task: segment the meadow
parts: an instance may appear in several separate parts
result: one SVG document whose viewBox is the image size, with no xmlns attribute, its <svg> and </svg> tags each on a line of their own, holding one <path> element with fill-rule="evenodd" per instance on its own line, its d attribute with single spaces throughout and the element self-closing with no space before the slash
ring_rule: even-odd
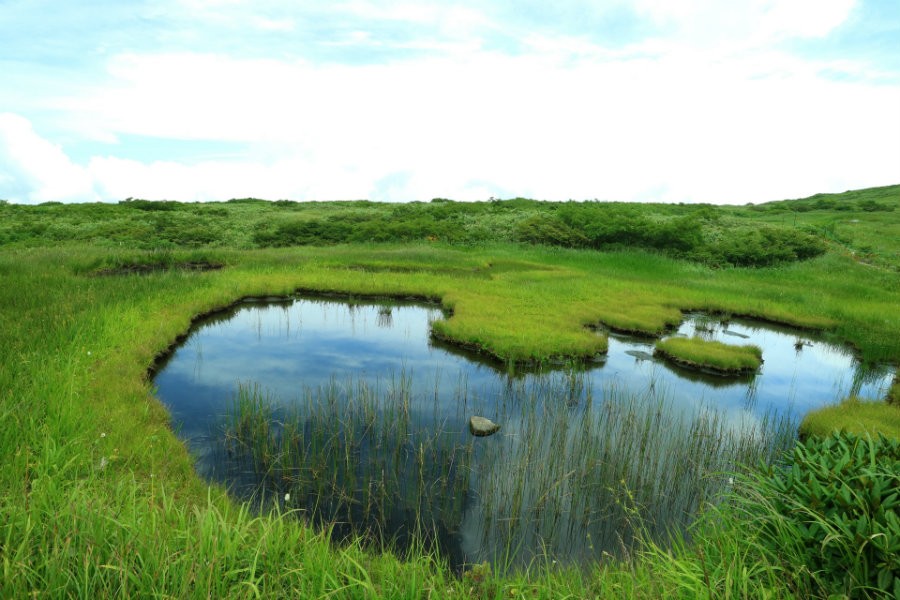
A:
<svg viewBox="0 0 900 600">
<path fill-rule="evenodd" d="M 900 590 L 900 567 L 883 557 L 859 564 L 848 580 L 832 581 L 828 568 L 815 570 L 814 546 L 776 543 L 797 538 L 788 512 L 765 504 L 767 483 L 751 473 L 737 474 L 733 498 L 708 508 L 687 539 L 675 539 L 669 546 L 638 542 L 628 556 L 607 559 L 587 571 L 535 559 L 525 567 L 503 572 L 478 564 L 457 575 L 426 545 L 402 555 L 358 540 L 340 544 L 278 505 L 260 513 L 200 479 L 148 381 L 148 368 L 186 332 L 192 320 L 248 296 L 287 295 L 303 290 L 354 296 L 370 295 L 427 298 L 440 302 L 453 316 L 434 324 L 435 334 L 515 367 L 560 358 L 575 360 L 604 352 L 606 339 L 590 326 L 656 335 L 679 321 L 684 310 L 749 316 L 824 331 L 834 340 L 852 345 L 864 361 L 897 364 L 900 354 L 898 186 L 884 188 L 743 207 L 541 203 L 521 199 L 466 205 L 445 201 L 397 206 L 361 202 L 306 204 L 249 200 L 191 205 L 132 200 L 115 205 L 0 205 L 0 431 L 4 467 L 0 472 L 0 590 L 4 597 L 274 597 L 709 597 L 799 598 L 845 592 L 849 597 L 878 597 L 877 590 Z M 897 439 L 899 406 L 877 399 L 850 399 L 828 412 L 826 425 L 812 414 L 804 425 L 811 451 L 857 452 L 858 447 L 896 461 L 896 447 L 875 437 L 823 439 L 839 428 Z M 835 551 L 853 554 L 854 535 L 831 530 Z M 867 476 L 896 488 L 896 470 L 874 468 Z M 887 521 L 887 550 L 900 531 Z M 844 470 L 844 480 L 852 491 L 859 473 Z M 818 513 L 805 515 L 808 523 L 831 523 Z M 872 508 L 855 495 L 845 505 Z M 883 523 L 875 508 L 869 524 Z M 793 459 L 811 469 L 804 455 Z"/>
</svg>

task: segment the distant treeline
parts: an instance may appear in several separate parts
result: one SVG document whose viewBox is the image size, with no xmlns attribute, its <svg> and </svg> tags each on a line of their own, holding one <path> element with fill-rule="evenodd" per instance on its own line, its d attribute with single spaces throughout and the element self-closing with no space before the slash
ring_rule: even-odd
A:
<svg viewBox="0 0 900 600">
<path fill-rule="evenodd" d="M 399 204 L 358 201 L 320 202 L 264 201 L 250 198 L 218 203 L 189 203 L 128 199 L 117 204 L 62 205 L 53 202 L 36 206 L 0 204 L 0 244 L 36 244 L 74 240 L 92 240 L 105 244 L 144 248 L 223 246 L 240 248 L 331 244 L 427 241 L 466 245 L 508 242 L 601 250 L 624 248 L 639 248 L 718 267 L 759 267 L 814 257 L 825 252 L 827 230 L 776 216 L 821 211 L 896 211 L 900 185 L 866 190 L 746 206 L 647 204 L 608 202 L 545 202 L 520 198 L 471 203 L 454 202 L 446 199 Z"/>
</svg>

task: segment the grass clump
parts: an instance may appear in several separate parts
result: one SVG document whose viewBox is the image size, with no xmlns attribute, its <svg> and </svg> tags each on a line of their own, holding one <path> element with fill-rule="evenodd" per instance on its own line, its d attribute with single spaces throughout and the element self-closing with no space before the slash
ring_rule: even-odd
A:
<svg viewBox="0 0 900 600">
<path fill-rule="evenodd" d="M 285 506 L 301 511 L 309 521 L 332 531 L 334 540 L 352 540 L 358 536 L 377 541 L 380 546 L 401 547 L 419 543 L 432 548 L 436 542 L 434 522 L 458 530 L 466 498 L 473 451 L 471 437 L 424 420 L 417 410 L 411 408 L 411 379 L 402 376 L 382 390 L 368 386 L 362 379 L 344 386 L 335 381 L 316 390 L 306 389 L 303 396 L 282 404 L 254 383 L 241 384 L 233 407 L 224 424 L 223 457 L 224 478 L 239 496 L 276 499 Z M 405 528 L 389 524 L 405 521 Z"/>
<path fill-rule="evenodd" d="M 756 345 L 730 345 L 715 341 L 707 341 L 695 336 L 694 338 L 670 338 L 658 341 L 655 346 L 655 353 L 684 366 L 703 369 L 723 374 L 736 374 L 756 371 L 762 363 L 762 350 Z"/>
<path fill-rule="evenodd" d="M 837 404 L 830 405 L 807 413 L 800 427 L 801 435 L 812 435 L 825 436 L 831 432 L 843 429 L 857 434 L 876 436 L 880 434 L 895 439 L 900 439 L 900 405 L 893 403 L 863 400 L 855 397 L 850 397 Z"/>
<path fill-rule="evenodd" d="M 886 400 L 888 403 L 898 407 L 900 407 L 900 371 L 899 369 L 888 392 Z"/>
</svg>

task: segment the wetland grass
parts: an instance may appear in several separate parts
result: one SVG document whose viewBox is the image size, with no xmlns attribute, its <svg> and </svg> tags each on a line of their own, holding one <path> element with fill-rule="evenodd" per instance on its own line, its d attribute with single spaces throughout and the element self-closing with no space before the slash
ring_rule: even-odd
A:
<svg viewBox="0 0 900 600">
<path fill-rule="evenodd" d="M 900 439 L 900 404 L 867 400 L 851 396 L 836 404 L 827 406 L 807 413 L 800 426 L 800 431 L 803 436 L 816 435 L 823 437 L 833 431 L 844 430 L 858 434 L 876 436 L 880 433 L 888 437 Z"/>
<path fill-rule="evenodd" d="M 705 340 L 700 337 L 688 338 L 681 338 L 673 337 L 656 342 L 654 353 L 683 366 L 701 369 L 724 375 L 751 373 L 759 369 L 762 363 L 762 350 L 756 345 L 731 345 L 716 341 Z"/>
<path fill-rule="evenodd" d="M 425 420 L 430 416 L 411 408 L 409 379 L 401 375 L 391 386 L 370 388 L 363 379 L 344 386 L 334 380 L 327 386 L 305 391 L 304 396 L 282 403 L 261 390 L 258 384 L 240 385 L 232 411 L 226 417 L 220 442 L 222 476 L 240 496 L 254 498 L 264 507 L 266 498 L 277 500 L 290 509 L 299 511 L 319 526 L 328 528 L 336 539 L 353 539 L 361 536 L 376 540 L 380 548 L 399 544 L 409 547 L 415 534 L 422 534 L 417 541 L 433 547 L 437 532 L 454 532 L 458 527 L 467 494 L 473 439 L 459 428 Z"/>
<path fill-rule="evenodd" d="M 680 318 L 681 309 L 723 311 L 825 330 L 838 342 L 851 341 L 865 361 L 898 361 L 897 272 L 863 266 L 839 252 L 774 268 L 717 270 L 640 251 L 595 252 L 503 245 L 462 248 L 436 244 L 358 245 L 257 250 L 217 247 L 205 250 L 207 260 L 227 264 L 222 270 L 203 272 L 171 270 L 100 278 L 83 275 L 100 267 L 145 263 L 151 253 L 138 246 L 119 248 L 115 237 L 95 242 L 14 242 L 0 248 L 0 452 L 4 456 L 0 485 L 0 597 L 240 598 L 253 597 L 458 597 L 484 590 L 482 597 L 743 597 L 778 598 L 801 597 L 792 586 L 793 572 L 802 565 L 775 565 L 757 554 L 746 522 L 724 505 L 708 527 L 693 529 L 686 544 L 636 551 L 629 561 L 606 560 L 589 573 L 536 560 L 504 577 L 456 578 L 427 551 L 393 554 L 364 549 L 358 539 L 336 549 L 326 533 L 309 527 L 283 506 L 258 514 L 196 476 L 191 456 L 170 428 L 170 416 L 153 395 L 145 373 L 159 355 L 187 330 L 192 317 L 226 306 L 244 296 L 288 295 L 301 288 L 344 294 L 410 295 L 438 299 L 454 316 L 437 324 L 454 340 L 482 342 L 487 350 L 509 359 L 591 354 L 602 350 L 605 338 L 582 330 L 585 324 L 608 321 L 653 332 Z M 369 272 L 345 267 L 373 262 L 419 266 L 418 270 Z M 193 261 L 190 251 L 172 249 L 173 262 Z M 461 270 L 481 269 L 480 276 L 461 276 Z M 505 263 L 517 268 L 489 270 Z"/>
<path fill-rule="evenodd" d="M 630 557 L 647 540 L 667 547 L 672 536 L 684 535 L 704 503 L 715 502 L 718 495 L 729 487 L 726 473 L 742 469 L 740 465 L 766 462 L 793 443 L 794 427 L 790 422 L 769 419 L 737 423 L 726 423 L 712 407 L 702 406 L 683 412 L 675 411 L 664 393 L 650 388 L 643 393 L 608 387 L 595 396 L 589 389 L 574 397 L 567 387 L 549 383 L 517 395 L 520 411 L 505 417 L 507 443 L 489 446 L 473 460 L 473 488 L 479 496 L 466 516 L 468 554 L 478 562 L 485 560 L 504 565 L 512 561 L 523 563 L 545 559 L 565 564 L 595 565 L 603 556 Z"/>
<path fill-rule="evenodd" d="M 301 397 L 283 401 L 272 398 L 256 384 L 241 385 L 223 430 L 223 476 L 241 495 L 272 499 L 301 513 L 339 538 L 361 536 L 381 547 L 408 547 L 413 540 L 437 550 L 457 569 L 486 562 L 501 574 L 541 560 L 590 570 L 603 556 L 630 557 L 643 538 L 665 547 L 671 535 L 683 535 L 703 507 L 729 488 L 726 474 L 746 464 L 766 463 L 792 443 L 795 429 L 788 421 L 725 422 L 710 405 L 685 412 L 674 410 L 663 393 L 650 390 L 640 395 L 609 387 L 596 397 L 577 372 L 561 377 L 543 377 L 530 385 L 520 383 L 492 392 L 501 394 L 494 417 L 505 425 L 500 435 L 477 440 L 465 431 L 466 415 L 436 423 L 423 408 L 423 399 L 411 397 L 405 377 L 396 385 L 370 387 L 362 381 L 305 391 Z M 460 399 L 462 407 L 476 405 L 478 400 L 470 390 Z"/>
</svg>

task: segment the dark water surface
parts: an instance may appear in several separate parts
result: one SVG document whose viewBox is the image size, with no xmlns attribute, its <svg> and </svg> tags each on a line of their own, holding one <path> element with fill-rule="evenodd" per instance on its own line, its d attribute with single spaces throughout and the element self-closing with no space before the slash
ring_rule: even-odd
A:
<svg viewBox="0 0 900 600">
<path fill-rule="evenodd" d="M 456 566 L 488 560 L 503 564 L 520 563 L 544 552 L 559 560 L 586 562 L 631 543 L 636 510 L 653 536 L 688 525 L 701 502 L 713 498 L 728 482 L 720 473 L 738 462 L 755 462 L 789 445 L 802 414 L 853 393 L 869 398 L 881 397 L 890 383 L 891 369 L 863 369 L 848 350 L 805 332 L 738 319 L 725 323 L 690 313 L 673 335 L 696 335 L 733 344 L 756 344 L 763 349 L 764 365 L 756 376 L 724 377 L 685 370 L 653 358 L 653 340 L 610 334 L 608 355 L 580 371 L 561 365 L 538 372 L 510 374 L 507 369 L 430 338 L 430 323 L 445 317 L 439 308 L 393 301 L 352 303 L 318 299 L 293 299 L 274 303 L 248 302 L 195 324 L 188 337 L 157 370 L 157 396 L 170 408 L 174 425 L 196 455 L 200 474 L 228 484 L 243 498 L 263 489 L 291 508 L 305 510 L 318 520 L 336 522 L 347 532 L 404 543 L 418 526 Z M 240 386 L 245 400 L 255 391 L 256 406 L 272 406 L 263 416 L 270 446 L 248 442 L 234 413 Z M 501 433 L 488 438 L 472 438 L 465 429 L 472 414 L 487 416 L 502 425 Z M 298 453 L 289 458 L 289 437 Z"/>
</svg>

